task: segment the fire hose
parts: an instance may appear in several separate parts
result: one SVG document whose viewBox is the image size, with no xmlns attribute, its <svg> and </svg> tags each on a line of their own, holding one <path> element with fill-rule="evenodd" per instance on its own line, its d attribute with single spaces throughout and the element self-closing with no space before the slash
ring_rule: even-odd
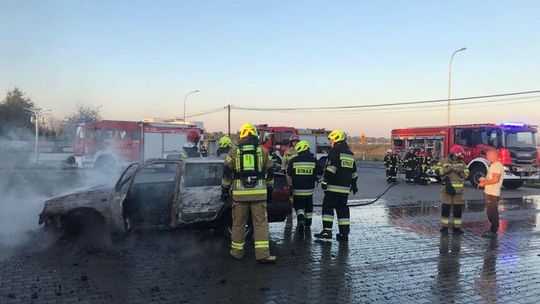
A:
<svg viewBox="0 0 540 304">
<path fill-rule="evenodd" d="M 368 202 L 362 203 L 360 203 L 346 204 L 350 207 L 357 207 L 370 205 L 375 203 L 385 194 L 393 187 L 397 185 L 397 183 L 392 183 L 394 184 L 389 185 L 383 192 L 374 199 Z M 312 206 L 317 207 L 322 207 L 322 204 L 315 204 Z"/>
</svg>

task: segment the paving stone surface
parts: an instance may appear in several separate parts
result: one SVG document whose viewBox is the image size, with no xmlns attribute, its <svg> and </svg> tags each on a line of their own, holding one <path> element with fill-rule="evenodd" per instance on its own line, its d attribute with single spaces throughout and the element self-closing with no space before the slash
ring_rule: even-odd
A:
<svg viewBox="0 0 540 304">
<path fill-rule="evenodd" d="M 501 202 L 501 225 L 498 239 L 491 240 L 480 237 L 488 225 L 482 200 L 468 200 L 464 218 L 465 235 L 441 236 L 438 230 L 440 206 L 436 199 L 420 199 L 422 191 L 436 191 L 438 186 L 401 190 L 406 185 L 400 185 L 389 196 L 372 205 L 351 209 L 351 235 L 348 243 L 316 241 L 312 234 L 321 231 L 320 207 L 315 209 L 316 216 L 310 233 L 297 233 L 294 221 L 271 224 L 271 249 L 279 257 L 276 265 L 258 265 L 250 248 L 242 261 L 233 260 L 227 254 L 229 244 L 219 232 L 189 231 L 138 233 L 120 238 L 106 236 L 89 240 L 63 237 L 55 241 L 39 231 L 28 241 L 0 254 L 0 303 L 495 303 L 538 303 L 540 298 L 540 198 L 534 195 L 522 196 L 516 195 Z M 410 198 L 410 192 L 417 192 L 416 197 Z"/>
</svg>

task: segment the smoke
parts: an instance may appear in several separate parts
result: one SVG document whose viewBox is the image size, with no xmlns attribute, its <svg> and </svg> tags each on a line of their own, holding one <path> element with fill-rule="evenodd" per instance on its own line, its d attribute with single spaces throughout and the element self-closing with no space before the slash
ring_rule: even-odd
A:
<svg viewBox="0 0 540 304">
<path fill-rule="evenodd" d="M 43 203 L 48 198 L 70 192 L 74 190 L 102 184 L 112 184 L 117 178 L 120 173 L 103 173 L 92 170 L 84 170 L 72 168 L 65 163 L 60 162 L 46 163 L 37 165 L 33 163 L 33 142 L 25 140 L 29 137 L 18 137 L 12 134 L 0 138 L 0 260 L 22 249 L 26 250 L 43 249 L 54 240 L 45 235 L 38 223 L 39 214 L 43 209 Z"/>
</svg>

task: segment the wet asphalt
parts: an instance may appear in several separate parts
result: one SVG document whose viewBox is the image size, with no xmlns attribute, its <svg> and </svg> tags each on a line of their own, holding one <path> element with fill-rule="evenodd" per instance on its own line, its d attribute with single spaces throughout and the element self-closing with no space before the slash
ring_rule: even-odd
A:
<svg viewBox="0 0 540 304">
<path fill-rule="evenodd" d="M 309 233 L 298 233 L 294 220 L 270 224 L 271 249 L 278 257 L 277 265 L 259 265 L 255 261 L 252 249 L 248 249 L 243 261 L 234 261 L 226 255 L 229 245 L 218 231 L 183 231 L 133 234 L 126 237 L 96 237 L 91 239 L 53 238 L 38 230 L 31 233 L 21 242 L 0 249 L 0 303 L 537 303 L 540 298 L 540 189 L 523 188 L 513 191 L 503 191 L 499 237 L 491 240 L 480 237 L 488 225 L 480 190 L 466 188 L 467 203 L 464 218 L 465 235 L 441 236 L 438 230 L 440 205 L 438 201 L 439 185 L 417 186 L 400 184 L 391 189 L 375 204 L 351 209 L 351 235 L 348 243 L 316 241 L 311 235 L 321 230 L 320 208 L 315 209 L 314 225 Z M 66 176 L 59 175 L 53 184 L 64 183 L 63 187 L 46 186 L 49 179 L 45 173 L 11 172 L 10 179 L 34 183 L 33 187 L 49 195 L 83 184 L 88 175 L 67 171 Z M 360 166 L 359 194 L 350 198 L 352 202 L 368 202 L 386 189 L 383 170 L 377 166 Z M 318 192 L 314 198 L 319 204 L 323 194 Z M 38 174 L 45 174 L 40 182 L 35 182 Z"/>
</svg>

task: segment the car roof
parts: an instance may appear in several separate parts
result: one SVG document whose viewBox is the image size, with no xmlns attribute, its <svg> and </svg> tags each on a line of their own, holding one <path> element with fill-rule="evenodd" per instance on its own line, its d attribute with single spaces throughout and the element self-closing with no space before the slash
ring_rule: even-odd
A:
<svg viewBox="0 0 540 304">
<path fill-rule="evenodd" d="M 215 157 L 195 157 L 193 158 L 187 158 L 173 159 L 155 158 L 149 159 L 144 162 L 144 165 L 154 163 L 208 163 L 222 163 L 225 161 L 221 158 Z"/>
</svg>

